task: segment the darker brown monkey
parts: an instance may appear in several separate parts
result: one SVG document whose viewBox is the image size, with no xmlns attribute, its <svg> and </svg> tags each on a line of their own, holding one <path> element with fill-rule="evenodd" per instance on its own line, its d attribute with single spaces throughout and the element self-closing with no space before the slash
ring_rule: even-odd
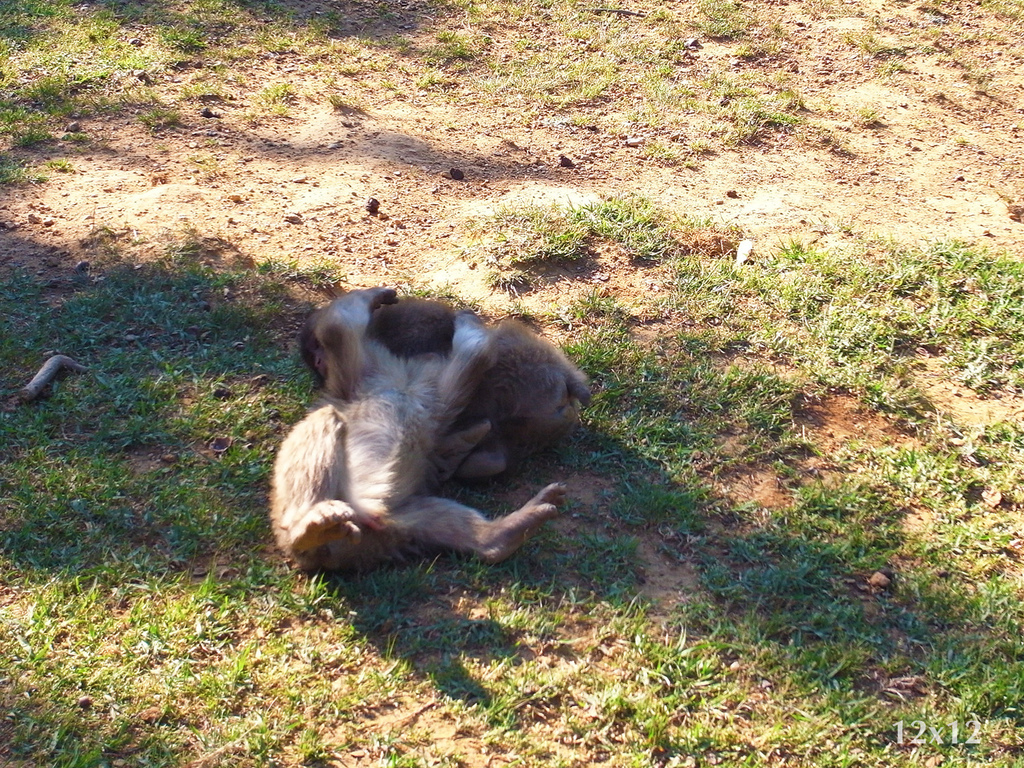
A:
<svg viewBox="0 0 1024 768">
<path fill-rule="evenodd" d="M 438 354 L 445 355 L 450 352 L 455 328 L 455 311 L 441 302 L 415 298 L 402 298 L 400 302 L 381 306 L 374 311 L 366 331 L 367 337 L 385 345 L 393 354 L 404 357 L 411 357 L 422 354 Z M 313 311 L 307 318 L 299 335 L 300 352 L 304 361 L 316 378 L 318 386 L 324 387 L 328 395 L 339 396 L 326 385 L 326 371 L 323 348 L 313 332 L 321 315 L 329 309 L 329 305 Z"/>
<path fill-rule="evenodd" d="M 486 371 L 452 429 L 438 444 L 435 459 L 436 475 L 442 480 L 452 476 L 464 480 L 481 480 L 495 477 L 513 469 L 525 457 L 562 439 L 578 426 L 580 409 L 591 401 L 588 379 L 559 349 L 521 323 L 507 319 L 491 330 L 496 362 Z M 383 306 L 374 313 L 366 335 L 385 345 L 394 354 L 406 357 L 428 354 L 447 354 L 450 350 L 456 312 L 443 302 L 420 299 L 403 299 L 396 304 Z M 322 365 L 324 350 L 310 331 L 326 308 L 313 311 L 300 335 L 300 346 L 303 358 L 328 395 L 342 396 Z M 483 423 L 490 426 L 480 443 L 473 443 Z"/>
<path fill-rule="evenodd" d="M 494 477 L 513 469 L 527 456 L 564 438 L 578 426 L 581 407 L 589 404 L 591 399 L 588 379 L 558 348 L 517 321 L 505 319 L 490 331 L 496 361 L 486 372 L 454 426 L 453 433 L 458 434 L 485 420 L 491 424 L 490 430 L 454 471 L 454 477 L 466 480 L 479 480 Z"/>
<path fill-rule="evenodd" d="M 492 522 L 473 509 L 424 492 L 431 456 L 438 454 L 437 437 L 447 433 L 493 363 L 494 348 L 488 331 L 472 312 L 454 315 L 450 354 L 399 357 L 369 335 L 369 328 L 374 311 L 397 300 L 393 290 L 380 288 L 351 292 L 320 311 L 308 329 L 320 361 L 328 397 L 292 430 L 280 448 L 274 467 L 270 517 L 278 544 L 305 569 L 369 569 L 385 562 L 445 549 L 472 553 L 490 563 L 509 557 L 541 523 L 554 516 L 565 492 L 560 484 L 550 484 L 519 510 Z M 486 435 L 490 425 L 482 423 L 468 431 L 467 444 L 473 445 Z"/>
</svg>

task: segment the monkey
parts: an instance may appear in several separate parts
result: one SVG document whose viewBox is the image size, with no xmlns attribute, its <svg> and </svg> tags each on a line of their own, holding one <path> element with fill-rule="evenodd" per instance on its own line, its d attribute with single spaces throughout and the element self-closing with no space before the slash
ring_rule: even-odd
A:
<svg viewBox="0 0 1024 768">
<path fill-rule="evenodd" d="M 520 322 L 506 318 L 491 330 L 491 339 L 495 352 L 495 362 L 485 373 L 465 408 L 456 420 L 451 436 L 466 435 L 474 424 L 486 421 L 492 426 L 455 470 L 453 475 L 460 480 L 481 480 L 506 475 L 532 453 L 549 446 L 573 432 L 580 422 L 580 408 L 590 404 L 591 394 L 587 377 L 555 346 Z"/>
<path fill-rule="evenodd" d="M 438 436 L 446 434 L 493 362 L 494 350 L 488 330 L 472 312 L 454 315 L 450 353 L 400 357 L 375 340 L 369 330 L 373 313 L 398 301 L 394 289 L 376 288 L 351 292 L 331 303 L 312 323 L 310 333 L 317 344 L 324 371 L 326 397 L 287 434 L 275 461 L 271 489 L 270 517 L 278 545 L 305 570 L 366 570 L 387 563 L 444 550 L 470 553 L 491 564 L 511 556 L 540 525 L 556 515 L 566 489 L 559 482 L 548 485 L 517 511 L 492 521 L 474 509 L 424 492 L 428 464 Z M 482 423 L 474 427 L 468 441 L 483 439 L 491 425 Z"/>
<path fill-rule="evenodd" d="M 452 430 L 437 443 L 434 461 L 437 482 L 453 477 L 463 481 L 482 481 L 508 474 L 532 453 L 549 446 L 571 433 L 580 423 L 580 408 L 590 404 L 591 394 L 587 377 L 554 345 L 515 320 L 504 320 L 491 331 L 496 360 L 484 375 Z M 396 304 L 381 306 L 372 316 L 367 335 L 386 346 L 394 355 L 409 357 L 426 354 L 446 354 L 450 352 L 456 312 L 443 302 L 405 297 Z M 298 338 L 302 357 L 325 392 L 336 397 L 340 394 L 327 378 L 323 349 L 311 331 L 323 309 L 312 312 Z M 491 425 L 476 441 L 484 423 Z"/>
</svg>

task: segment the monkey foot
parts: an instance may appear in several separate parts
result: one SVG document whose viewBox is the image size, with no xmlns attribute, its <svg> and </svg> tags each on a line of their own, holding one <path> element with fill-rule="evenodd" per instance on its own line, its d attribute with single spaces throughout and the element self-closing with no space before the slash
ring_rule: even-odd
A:
<svg viewBox="0 0 1024 768">
<path fill-rule="evenodd" d="M 352 520 L 355 511 L 346 503 L 331 499 L 315 505 L 296 529 L 298 534 L 292 540 L 291 550 L 298 552 L 314 549 L 326 543 L 343 539 L 351 539 L 352 543 L 358 543 L 362 536 L 362 531 Z"/>
<path fill-rule="evenodd" d="M 566 489 L 562 483 L 555 483 L 546 487 L 516 512 L 494 522 L 495 534 L 482 554 L 483 559 L 490 563 L 497 563 L 511 556 L 529 537 L 543 523 L 557 516 L 558 512 L 558 505 L 564 501 Z"/>
<path fill-rule="evenodd" d="M 567 490 L 565 485 L 561 483 L 554 483 L 547 486 L 543 489 L 519 511 L 523 511 L 532 506 L 544 506 L 559 505 L 564 501 Z"/>
<path fill-rule="evenodd" d="M 386 287 L 376 287 L 378 288 L 366 289 L 370 302 L 370 311 L 372 312 L 384 305 L 396 304 L 399 300 L 395 289 Z"/>
</svg>

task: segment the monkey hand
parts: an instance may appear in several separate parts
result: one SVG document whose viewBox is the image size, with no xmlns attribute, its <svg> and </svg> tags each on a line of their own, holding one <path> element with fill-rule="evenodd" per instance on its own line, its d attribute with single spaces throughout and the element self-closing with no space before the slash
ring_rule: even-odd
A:
<svg viewBox="0 0 1024 768">
<path fill-rule="evenodd" d="M 355 510 L 355 514 L 352 523 L 363 529 L 367 529 L 373 531 L 379 531 L 385 528 L 386 511 L 373 511 Z"/>
</svg>

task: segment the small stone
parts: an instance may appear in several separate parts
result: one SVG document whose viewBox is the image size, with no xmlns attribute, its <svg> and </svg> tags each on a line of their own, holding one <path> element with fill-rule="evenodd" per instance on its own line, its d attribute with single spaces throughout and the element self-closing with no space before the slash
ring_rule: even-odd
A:
<svg viewBox="0 0 1024 768">
<path fill-rule="evenodd" d="M 691 50 L 699 49 L 703 47 L 697 38 L 689 38 L 684 41 L 684 48 Z"/>
<path fill-rule="evenodd" d="M 82 129 L 81 123 L 74 121 L 67 125 L 66 130 L 67 133 L 80 133 Z"/>
<path fill-rule="evenodd" d="M 993 509 L 997 508 L 1002 504 L 1003 496 L 999 488 L 992 488 L 986 488 L 981 492 L 982 499 L 989 508 Z"/>
<path fill-rule="evenodd" d="M 368 213 L 375 215 L 379 213 L 380 207 L 380 202 L 375 198 L 370 197 L 366 202 L 365 207 Z"/>
<path fill-rule="evenodd" d="M 724 194 L 728 198 L 735 199 L 739 199 L 739 193 L 735 190 L 729 190 Z"/>
<path fill-rule="evenodd" d="M 221 386 L 214 389 L 212 393 L 215 398 L 220 399 L 226 399 L 231 397 L 231 390 L 226 387 Z"/>
<path fill-rule="evenodd" d="M 86 260 L 82 260 L 77 263 L 74 268 L 75 272 L 82 275 L 88 274 L 90 267 L 90 262 Z"/>
<path fill-rule="evenodd" d="M 239 342 L 236 342 L 232 345 L 234 349 L 240 351 L 245 349 L 245 343 L 241 341 L 237 341 Z"/>
<path fill-rule="evenodd" d="M 228 195 L 227 199 L 231 202 L 236 203 L 242 203 L 244 200 L 243 196 L 237 193 L 233 193 Z"/>
<path fill-rule="evenodd" d="M 216 113 L 208 107 L 204 107 L 200 112 L 200 115 L 205 118 L 215 118 L 219 119 L 220 115 Z"/>
<path fill-rule="evenodd" d="M 575 163 L 571 159 L 564 155 L 560 155 L 559 160 L 559 166 L 566 168 L 575 168 Z"/>
<path fill-rule="evenodd" d="M 169 453 L 161 455 L 160 459 L 163 463 L 168 464 L 173 464 L 177 462 L 178 456 L 172 453 Z"/>
<path fill-rule="evenodd" d="M 868 582 L 871 587 L 882 590 L 888 589 L 892 582 L 891 578 L 881 571 L 876 571 L 868 580 Z"/>
<path fill-rule="evenodd" d="M 643 145 L 644 141 L 643 137 L 627 137 L 625 140 L 625 145 L 628 147 L 638 147 Z"/>
<path fill-rule="evenodd" d="M 465 176 L 463 171 L 459 169 L 455 168 L 451 168 L 448 173 L 449 177 L 454 180 L 459 181 L 464 180 Z"/>
<path fill-rule="evenodd" d="M 82 709 L 87 709 L 91 707 L 93 703 L 92 698 L 86 695 L 82 695 L 77 701 L 77 706 Z"/>
<path fill-rule="evenodd" d="M 300 214 L 296 213 L 290 213 L 285 216 L 284 219 L 287 223 L 294 224 L 299 224 L 303 223 L 303 218 Z"/>
</svg>

